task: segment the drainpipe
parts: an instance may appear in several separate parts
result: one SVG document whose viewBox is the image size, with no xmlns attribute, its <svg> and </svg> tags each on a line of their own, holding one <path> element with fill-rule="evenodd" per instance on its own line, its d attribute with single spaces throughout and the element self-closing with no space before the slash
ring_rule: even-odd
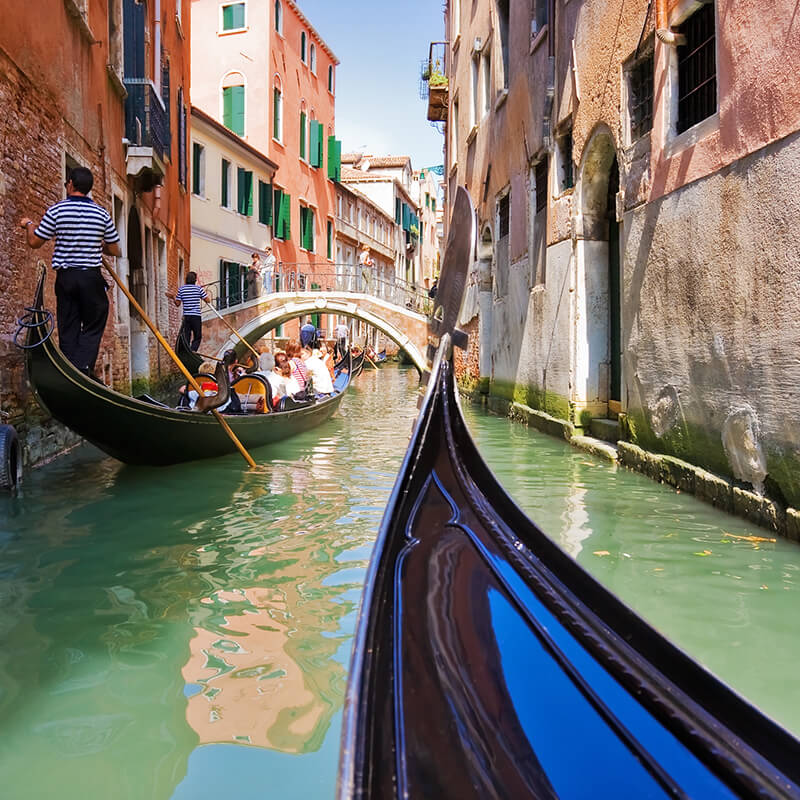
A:
<svg viewBox="0 0 800 800">
<path fill-rule="evenodd" d="M 546 149 L 550 149 L 552 142 L 552 116 L 555 88 L 555 21 L 556 5 L 555 0 L 548 0 L 548 63 L 547 82 L 545 88 L 545 99 L 543 113 L 543 144 Z"/>
<path fill-rule="evenodd" d="M 667 6 L 667 0 L 656 0 L 656 36 L 663 43 L 674 46 L 684 45 L 686 41 L 685 35 L 674 32 L 668 25 Z"/>
</svg>

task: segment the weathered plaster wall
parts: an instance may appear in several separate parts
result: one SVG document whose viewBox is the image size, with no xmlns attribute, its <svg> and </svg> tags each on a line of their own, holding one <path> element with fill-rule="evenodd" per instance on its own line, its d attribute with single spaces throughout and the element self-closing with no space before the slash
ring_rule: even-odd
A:
<svg viewBox="0 0 800 800">
<path fill-rule="evenodd" d="M 795 413 L 800 406 L 800 325 L 797 312 L 800 304 L 800 247 L 794 226 L 800 215 L 800 202 L 792 176 L 800 174 L 800 135 L 796 134 L 672 194 L 626 214 L 623 237 L 624 277 L 623 337 L 625 389 L 632 439 L 643 447 L 673 454 L 710 469 L 761 486 L 766 474 L 792 504 L 800 503 L 800 438 Z"/>
</svg>

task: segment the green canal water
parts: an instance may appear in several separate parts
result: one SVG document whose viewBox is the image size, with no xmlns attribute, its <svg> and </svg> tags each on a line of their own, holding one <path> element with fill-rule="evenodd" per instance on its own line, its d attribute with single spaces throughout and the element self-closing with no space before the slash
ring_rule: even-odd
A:
<svg viewBox="0 0 800 800">
<path fill-rule="evenodd" d="M 254 455 L 265 464 L 248 474 L 237 457 L 158 470 L 132 470 L 86 447 L 28 477 L 19 496 L 0 500 L 0 796 L 9 800 L 36 798 L 163 800 L 333 798 L 346 671 L 361 585 L 382 511 L 404 453 L 416 409 L 416 372 L 389 367 L 363 373 L 336 418 L 310 433 Z M 616 469 L 557 440 L 467 408 L 470 425 L 487 460 L 520 505 L 573 556 L 683 648 L 796 733 L 800 733 L 800 614 L 800 549 L 747 524 L 634 473 Z"/>
</svg>

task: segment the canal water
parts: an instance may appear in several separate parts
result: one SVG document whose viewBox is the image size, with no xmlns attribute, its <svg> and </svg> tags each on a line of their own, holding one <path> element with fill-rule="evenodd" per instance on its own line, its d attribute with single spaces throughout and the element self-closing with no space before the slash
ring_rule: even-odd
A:
<svg viewBox="0 0 800 800">
<path fill-rule="evenodd" d="M 311 432 L 254 455 L 266 465 L 245 473 L 238 456 L 165 469 L 146 470 L 124 467 L 87 446 L 28 477 L 18 497 L 0 500 L 0 795 L 9 800 L 36 798 L 161 800 L 333 798 L 347 666 L 360 589 L 376 531 L 416 414 L 416 372 L 390 367 L 363 373 L 333 420 Z M 666 487 L 577 451 L 560 441 L 467 408 L 470 425 L 486 459 L 521 506 L 574 557 L 681 646 L 788 727 L 800 735 L 800 614 L 800 548 Z"/>
</svg>

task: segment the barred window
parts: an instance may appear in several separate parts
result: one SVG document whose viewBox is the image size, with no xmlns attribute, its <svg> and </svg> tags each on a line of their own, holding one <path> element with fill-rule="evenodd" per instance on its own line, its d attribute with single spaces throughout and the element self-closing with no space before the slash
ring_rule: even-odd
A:
<svg viewBox="0 0 800 800">
<path fill-rule="evenodd" d="M 538 213 L 547 207 L 547 190 L 548 168 L 548 158 L 545 157 L 535 165 L 535 181 L 536 203 L 536 212 Z"/>
<path fill-rule="evenodd" d="M 653 119 L 654 58 L 652 52 L 644 58 L 632 65 L 628 71 L 628 105 L 631 141 L 638 139 L 646 134 L 652 129 Z"/>
<path fill-rule="evenodd" d="M 716 112 L 717 106 L 716 62 L 715 53 L 715 13 L 713 3 L 707 3 L 685 21 L 677 31 L 685 37 L 686 43 L 677 47 L 678 69 L 678 109 L 677 132 L 681 133 Z"/>
</svg>

